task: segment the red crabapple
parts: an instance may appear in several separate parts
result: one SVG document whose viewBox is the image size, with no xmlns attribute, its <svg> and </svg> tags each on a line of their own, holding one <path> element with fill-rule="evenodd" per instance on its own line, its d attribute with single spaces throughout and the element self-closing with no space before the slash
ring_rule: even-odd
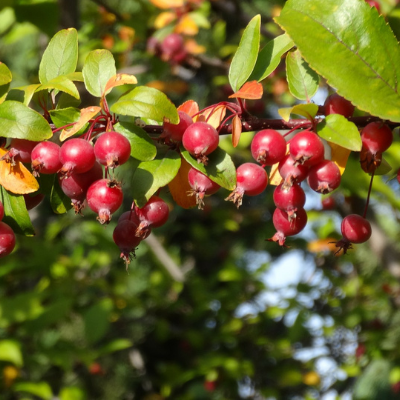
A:
<svg viewBox="0 0 400 400">
<path fill-rule="evenodd" d="M 13 250 L 14 249 L 16 240 L 15 235 L 11 227 L 5 223 L 4 222 L 0 222 L 0 258 L 4 257 L 10 254 Z"/>
<path fill-rule="evenodd" d="M 124 260 L 126 264 L 126 269 L 131 260 L 135 255 L 135 250 L 138 245 L 142 239 L 134 235 L 138 226 L 128 218 L 123 220 L 119 220 L 114 230 L 113 235 L 113 239 L 115 243 L 119 248 L 121 252 L 120 257 Z"/>
<path fill-rule="evenodd" d="M 296 217 L 291 219 L 286 212 L 278 208 L 276 208 L 273 215 L 273 222 L 274 226 L 277 231 L 274 236 L 270 239 L 267 240 L 271 241 L 278 242 L 280 246 L 284 246 L 285 244 L 286 237 L 295 235 L 303 230 L 307 223 L 307 215 L 306 211 L 302 208 L 298 209 L 296 213 Z"/>
<path fill-rule="evenodd" d="M 251 151 L 253 158 L 263 166 L 270 166 L 282 160 L 286 153 L 286 142 L 283 136 L 278 132 L 274 130 L 270 129 L 266 129 L 258 132 L 254 137 L 251 144 Z"/>
<path fill-rule="evenodd" d="M 321 139 L 318 135 L 313 132 L 309 131 L 303 131 L 298 133 L 291 139 L 289 147 L 289 152 L 291 156 L 296 162 L 297 164 L 302 165 L 309 167 L 316 164 L 320 163 L 324 158 L 324 145 Z"/>
<path fill-rule="evenodd" d="M 328 96 L 324 103 L 325 115 L 335 114 L 339 114 L 345 117 L 350 117 L 354 114 L 355 107 L 352 103 L 335 92 L 334 94 Z"/>
<path fill-rule="evenodd" d="M 135 233 L 136 235 L 136 231 L 139 226 L 141 221 L 140 220 L 136 212 L 137 207 L 135 207 L 131 210 L 127 211 L 122 214 L 121 215 L 118 220 L 118 223 L 124 220 L 128 220 L 135 224 L 136 228 L 135 229 Z M 151 228 L 148 228 L 141 237 L 141 240 L 145 239 L 149 236 L 151 232 Z"/>
<path fill-rule="evenodd" d="M 210 195 L 216 193 L 220 189 L 220 185 L 214 182 L 208 177 L 199 171 L 194 168 L 190 168 L 188 175 L 188 179 L 189 183 L 193 190 L 188 195 L 196 195 L 196 203 L 199 209 L 204 209 L 204 202 L 203 200 L 205 195 Z"/>
<path fill-rule="evenodd" d="M 95 143 L 94 147 L 94 151 L 97 161 L 101 164 L 110 168 L 114 168 L 127 162 L 130 156 L 131 152 L 131 146 L 129 140 L 123 135 L 117 132 L 111 131 L 110 132 L 106 132 L 99 136 Z"/>
<path fill-rule="evenodd" d="M 242 203 L 243 195 L 245 194 L 249 196 L 255 196 L 260 194 L 264 191 L 268 184 L 268 176 L 264 168 L 254 163 L 244 163 L 238 167 L 236 172 L 237 176 L 237 182 L 235 190 L 224 200 L 232 201 L 239 209 Z"/>
<path fill-rule="evenodd" d="M 136 207 L 136 213 L 139 218 L 140 222 L 139 226 L 136 231 L 136 236 L 143 238 L 148 236 L 147 231 L 151 228 L 155 227 L 159 227 L 163 225 L 167 222 L 169 214 L 169 208 L 167 204 L 164 200 L 154 194 L 142 208 Z"/>
<path fill-rule="evenodd" d="M 30 163 L 31 159 L 31 153 L 33 149 L 38 143 L 38 142 L 21 139 L 17 139 L 15 138 L 11 140 L 10 147 L 8 151 L 1 159 L 11 163 L 13 167 L 17 161 L 24 163 Z"/>
<path fill-rule="evenodd" d="M 214 127 L 209 124 L 205 122 L 195 122 L 189 126 L 183 134 L 182 143 L 185 149 L 196 158 L 198 162 L 207 165 L 208 159 L 206 156 L 214 151 L 218 147 L 219 141 L 219 137 L 218 133 Z"/>
<path fill-rule="evenodd" d="M 167 121 L 164 121 L 163 126 L 163 132 L 160 138 L 165 139 L 166 142 L 169 143 L 169 141 L 176 142 L 182 142 L 183 135 L 186 130 L 193 122 L 192 118 L 186 113 L 182 111 L 178 111 L 179 116 L 180 120 L 178 124 L 173 124 Z"/>
<path fill-rule="evenodd" d="M 295 160 L 288 154 L 279 162 L 278 170 L 280 174 L 284 181 L 284 185 L 288 187 L 295 183 L 299 183 L 303 181 L 307 177 L 309 169 L 307 166 L 296 164 Z"/>
<path fill-rule="evenodd" d="M 392 144 L 393 138 L 392 130 L 388 126 L 381 122 L 371 122 L 363 128 L 361 134 L 361 138 L 363 147 L 373 154 L 381 153 L 387 150 L 390 146 Z"/>
<path fill-rule="evenodd" d="M 187 57 L 187 53 L 184 47 L 184 41 L 183 37 L 179 34 L 175 33 L 171 33 L 165 37 L 160 46 L 162 53 L 162 58 L 166 61 L 171 61 L 174 63 L 180 63 Z"/>
<path fill-rule="evenodd" d="M 115 181 L 105 179 L 101 179 L 91 184 L 88 189 L 86 199 L 91 210 L 99 214 L 97 218 L 101 224 L 108 224 L 111 219 L 111 214 L 115 212 L 121 205 L 123 201 L 123 194 L 120 185 Z"/>
<path fill-rule="evenodd" d="M 341 180 L 341 176 L 340 171 L 337 165 L 333 161 L 325 160 L 310 168 L 307 179 L 310 188 L 317 192 L 322 194 L 326 194 L 334 190 L 339 187 Z"/>
<path fill-rule="evenodd" d="M 326 197 L 321 200 L 322 209 L 325 210 L 331 210 L 336 208 L 336 201 L 334 197 L 332 196 L 328 196 L 330 197 Z"/>
<path fill-rule="evenodd" d="M 304 208 L 306 197 L 304 191 L 299 184 L 294 184 L 290 187 L 286 187 L 282 184 L 275 188 L 273 195 L 273 200 L 276 207 L 284 211 L 288 214 L 288 219 L 291 220 L 296 217 L 296 212 L 300 209 Z"/>
<path fill-rule="evenodd" d="M 45 195 L 41 193 L 37 193 L 33 195 L 29 194 L 25 194 L 23 195 L 27 211 L 28 210 L 30 210 L 34 208 L 40 204 L 44 199 Z"/>
<path fill-rule="evenodd" d="M 43 141 L 36 145 L 32 151 L 31 156 L 31 165 L 33 172 L 34 177 L 40 176 L 40 173 L 47 174 L 53 174 L 57 172 L 62 166 L 59 156 L 60 151 L 60 147 L 55 143 L 47 141 Z"/>
</svg>

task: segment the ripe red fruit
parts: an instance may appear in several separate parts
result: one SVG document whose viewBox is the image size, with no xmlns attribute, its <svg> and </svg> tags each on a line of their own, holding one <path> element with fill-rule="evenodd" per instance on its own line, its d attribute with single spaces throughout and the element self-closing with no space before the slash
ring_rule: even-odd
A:
<svg viewBox="0 0 400 400">
<path fill-rule="evenodd" d="M 215 193 L 221 188 L 218 184 L 214 182 L 208 177 L 199 171 L 194 168 L 190 168 L 188 175 L 188 179 L 189 183 L 193 190 L 189 195 L 196 195 L 196 203 L 199 209 L 203 209 L 204 205 L 204 201 L 203 200 L 205 195 L 210 195 Z"/>
<path fill-rule="evenodd" d="M 186 130 L 193 122 L 192 118 L 186 113 L 182 111 L 178 111 L 179 116 L 180 120 L 178 124 L 173 124 L 167 121 L 164 121 L 163 128 L 163 132 L 160 138 L 164 138 L 167 143 L 170 141 L 177 142 L 181 142 L 183 135 Z"/>
<path fill-rule="evenodd" d="M 288 219 L 291 220 L 296 217 L 296 212 L 304 207 L 306 199 L 305 193 L 302 188 L 298 184 L 294 184 L 290 187 L 286 187 L 282 184 L 275 188 L 273 195 L 273 199 L 275 206 L 288 214 Z"/>
<path fill-rule="evenodd" d="M 40 204 L 44 199 L 44 194 L 40 193 L 38 193 L 34 195 L 33 196 L 29 194 L 24 194 L 23 197 L 24 197 L 25 203 L 27 210 L 30 210 L 34 208 Z"/>
<path fill-rule="evenodd" d="M 138 227 L 136 232 L 136 236 L 143 238 L 148 236 L 148 232 L 149 228 L 158 227 L 162 226 L 167 222 L 169 215 L 169 208 L 167 204 L 164 200 L 154 194 L 147 202 L 144 207 L 140 208 L 136 207 L 136 213 L 140 221 L 139 227 Z"/>
<path fill-rule="evenodd" d="M 361 137 L 363 148 L 367 149 L 370 153 L 375 154 L 383 152 L 389 148 L 392 143 L 393 139 L 393 135 L 391 129 L 386 125 L 381 122 L 371 122 L 363 128 L 361 133 Z"/>
<path fill-rule="evenodd" d="M 325 115 L 335 114 L 339 114 L 346 117 L 350 117 L 354 114 L 355 106 L 351 102 L 342 97 L 339 94 L 335 93 L 329 96 L 328 96 L 324 103 Z"/>
<path fill-rule="evenodd" d="M 330 197 L 323 198 L 321 201 L 321 203 L 323 210 L 331 210 L 336 208 L 336 201 L 334 197 L 332 196 L 328 196 Z"/>
<path fill-rule="evenodd" d="M 370 237 L 372 232 L 370 223 L 366 219 L 359 215 L 355 214 L 350 214 L 343 219 L 341 226 L 341 232 L 343 236 L 348 242 L 355 243 L 363 243 L 367 241 Z"/>
<path fill-rule="evenodd" d="M 4 215 L 4 207 L 2 202 L 0 200 L 0 221 L 3 219 Z"/>
<path fill-rule="evenodd" d="M 167 61 L 170 60 L 176 63 L 179 63 L 183 61 L 187 54 L 184 48 L 184 41 L 183 37 L 179 34 L 175 33 L 171 33 L 165 37 L 160 46 L 162 53 L 162 58 Z"/>
<path fill-rule="evenodd" d="M 11 140 L 10 147 L 7 153 L 1 158 L 15 166 L 15 162 L 19 161 L 23 163 L 31 163 L 31 153 L 33 149 L 38 143 L 38 142 L 21 139 L 17 139 L 15 138 Z"/>
<path fill-rule="evenodd" d="M 278 170 L 281 176 L 284 180 L 284 186 L 290 186 L 295 183 L 299 183 L 307 177 L 309 169 L 307 166 L 296 164 L 295 160 L 288 154 L 279 162 Z"/>
<path fill-rule="evenodd" d="M 284 246 L 286 237 L 292 236 L 297 234 L 303 230 L 307 223 L 307 215 L 306 211 L 302 208 L 297 210 L 295 218 L 290 219 L 286 212 L 278 208 L 276 208 L 273 215 L 273 222 L 274 226 L 277 231 L 274 236 L 270 239 L 267 240 L 271 241 L 278 242 L 280 246 Z"/>
<path fill-rule="evenodd" d="M 135 209 L 127 211 L 122 214 L 121 215 L 118 220 L 118 223 L 125 220 L 128 220 L 135 224 L 136 228 L 135 229 L 135 233 L 134 233 L 136 236 L 136 231 L 139 226 L 141 221 L 140 220 L 136 212 L 136 210 L 139 208 L 135 207 L 133 208 Z M 150 234 L 151 232 L 151 228 L 149 228 L 144 231 L 142 236 L 139 238 L 142 240 L 146 239 Z"/>
<path fill-rule="evenodd" d="M 89 370 L 90 374 L 95 375 L 104 375 L 105 371 L 103 370 L 101 366 L 98 362 L 94 362 L 89 366 Z"/>
<path fill-rule="evenodd" d="M 14 249 L 16 240 L 15 235 L 11 227 L 4 223 L 5 222 L 0 222 L 0 258 L 4 257 L 10 254 L 13 250 Z"/>
<path fill-rule="evenodd" d="M 73 173 L 82 173 L 86 172 L 92 168 L 96 160 L 93 147 L 89 142 L 83 139 L 78 138 L 74 138 L 67 141 L 61 146 L 60 153 L 60 160 L 63 165 L 59 172 L 63 178 L 67 178 Z"/>
<path fill-rule="evenodd" d="M 238 167 L 236 172 L 237 176 L 237 182 L 235 190 L 224 200 L 232 201 L 239 209 L 242 203 L 243 195 L 245 194 L 249 196 L 255 196 L 260 194 L 264 191 L 268 184 L 268 176 L 266 172 L 262 167 L 257 164 L 253 163 L 244 163 Z"/>
<path fill-rule="evenodd" d="M 183 134 L 182 143 L 185 149 L 197 159 L 197 161 L 207 165 L 208 158 L 206 156 L 214 151 L 218 147 L 219 141 L 219 136 L 217 131 L 209 124 L 205 122 L 195 122 L 189 126 Z"/>
<path fill-rule="evenodd" d="M 316 164 L 320 163 L 324 158 L 324 145 L 322 141 L 318 135 L 313 132 L 309 131 L 302 131 L 294 136 L 290 141 L 289 152 L 291 156 L 298 164 L 303 165 L 309 167 Z"/>
<path fill-rule="evenodd" d="M 32 151 L 31 156 L 32 163 L 31 164 L 33 171 L 33 175 L 37 177 L 40 173 L 47 174 L 53 174 L 57 172 L 62 166 L 59 156 L 60 150 L 60 146 L 52 142 L 47 141 L 38 143 Z"/>
<path fill-rule="evenodd" d="M 307 179 L 310 188 L 317 192 L 322 194 L 326 194 L 336 189 L 340 184 L 341 180 L 341 176 L 340 171 L 337 165 L 333 162 L 329 160 L 325 160 L 310 168 Z"/>
<path fill-rule="evenodd" d="M 130 156 L 131 152 L 131 146 L 129 141 L 126 137 L 121 134 L 117 132 L 112 131 L 110 132 L 106 132 L 99 136 L 95 143 L 94 147 L 94 151 L 97 161 L 101 164 L 109 167 L 110 168 L 114 168 L 127 162 Z"/>
<path fill-rule="evenodd" d="M 87 196 L 86 196 L 88 204 L 92 211 L 99 213 L 97 218 L 101 224 L 108 224 L 111 219 L 111 214 L 115 212 L 121 205 L 123 201 L 123 194 L 120 185 L 115 181 L 105 179 L 101 179 L 91 184 L 87 192 Z"/>
<path fill-rule="evenodd" d="M 125 262 L 127 267 L 132 258 L 135 254 L 135 249 L 139 244 L 142 239 L 136 236 L 135 233 L 137 229 L 137 225 L 132 220 L 128 219 L 120 219 L 117 224 L 114 230 L 113 235 L 113 239 L 115 243 L 119 248 L 121 252 L 120 256 Z"/>
<path fill-rule="evenodd" d="M 251 151 L 253 158 L 263 166 L 269 166 L 281 161 L 285 155 L 286 151 L 286 142 L 282 135 L 278 132 L 274 130 L 270 129 L 266 129 L 258 132 L 254 137 L 251 144 Z"/>
</svg>

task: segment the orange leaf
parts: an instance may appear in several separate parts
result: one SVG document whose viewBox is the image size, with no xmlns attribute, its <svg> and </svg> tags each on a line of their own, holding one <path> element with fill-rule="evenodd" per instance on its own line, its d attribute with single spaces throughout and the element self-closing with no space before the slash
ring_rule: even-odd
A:
<svg viewBox="0 0 400 400">
<path fill-rule="evenodd" d="M 16 161 L 13 167 L 10 162 L 3 160 L 0 163 L 0 185 L 10 192 L 17 194 L 26 194 L 35 192 L 39 189 L 39 185 L 36 179 L 24 165 L 20 162 Z M 0 158 L 2 158 L 8 151 L 0 148 Z"/>
<path fill-rule="evenodd" d="M 104 90 L 103 95 L 103 96 L 107 94 L 111 91 L 112 88 L 123 85 L 128 84 L 137 84 L 137 80 L 135 76 L 134 75 L 119 73 L 110 78 L 107 83 Z"/>
<path fill-rule="evenodd" d="M 351 151 L 331 142 L 327 142 L 331 148 L 331 159 L 339 168 L 341 175 L 344 173 L 348 158 L 351 152 Z"/>
<path fill-rule="evenodd" d="M 232 141 L 233 147 L 237 147 L 237 146 L 239 142 L 242 131 L 242 125 L 240 117 L 237 115 L 235 115 L 232 121 Z"/>
<path fill-rule="evenodd" d="M 199 108 L 198 103 L 192 100 L 188 100 L 182 104 L 177 108 L 179 110 L 177 111 L 182 111 L 186 113 L 192 117 L 199 112 Z"/>
<path fill-rule="evenodd" d="M 175 28 L 175 32 L 181 34 L 193 36 L 198 34 L 199 29 L 196 23 L 192 18 L 190 15 L 186 14 L 181 17 L 178 23 Z"/>
<path fill-rule="evenodd" d="M 270 172 L 269 179 L 269 184 L 272 185 L 276 186 L 280 185 L 283 181 L 283 179 L 278 171 L 279 163 L 275 163 L 277 164 L 272 165 Z M 288 154 L 289 150 L 289 142 L 286 147 L 286 154 Z"/>
<path fill-rule="evenodd" d="M 262 98 L 263 91 L 263 87 L 262 84 L 256 81 L 249 81 L 251 82 L 246 82 L 237 92 L 229 96 L 229 98 L 239 98 L 253 100 Z"/>
<path fill-rule="evenodd" d="M 309 242 L 307 246 L 308 251 L 315 253 L 326 252 L 334 252 L 338 250 L 338 248 L 334 245 L 337 241 L 337 239 L 333 238 L 327 238 L 323 239 L 319 239 Z"/>
<path fill-rule="evenodd" d="M 220 126 L 221 123 L 224 119 L 226 112 L 226 106 L 224 105 L 219 105 L 215 107 L 211 107 L 204 111 L 196 117 L 194 118 L 195 122 L 200 121 L 205 121 L 211 125 L 216 129 Z"/>
<path fill-rule="evenodd" d="M 166 26 L 176 19 L 176 14 L 172 12 L 167 11 L 159 14 L 156 18 L 154 22 L 154 26 L 156 29 L 160 29 Z"/>
<path fill-rule="evenodd" d="M 187 192 L 192 190 L 192 189 L 188 181 L 188 174 L 191 167 L 189 163 L 183 158 L 178 173 L 172 181 L 168 184 L 170 192 L 175 202 L 181 207 L 186 209 L 191 208 L 196 206 L 196 196 L 188 196 Z"/>
<path fill-rule="evenodd" d="M 193 39 L 189 39 L 185 41 L 185 48 L 188 53 L 195 55 L 201 54 L 205 52 L 206 51 L 206 47 L 202 45 L 200 45 Z"/>
<path fill-rule="evenodd" d="M 159 8 L 164 9 L 172 8 L 181 7 L 185 4 L 185 0 L 150 0 L 150 2 L 154 5 Z"/>
<path fill-rule="evenodd" d="M 92 106 L 82 109 L 81 110 L 81 114 L 79 119 L 72 128 L 67 130 L 63 129 L 60 135 L 60 141 L 63 141 L 67 139 L 72 136 L 80 130 L 90 119 L 101 111 L 101 108 L 97 106 Z"/>
</svg>

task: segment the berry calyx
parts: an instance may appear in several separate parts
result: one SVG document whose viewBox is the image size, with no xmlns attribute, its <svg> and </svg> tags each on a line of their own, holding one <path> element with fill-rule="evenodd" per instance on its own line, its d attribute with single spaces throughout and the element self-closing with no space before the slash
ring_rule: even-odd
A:
<svg viewBox="0 0 400 400">
<path fill-rule="evenodd" d="M 31 164 L 33 171 L 33 175 L 36 177 L 40 176 L 40 173 L 47 174 L 53 174 L 57 172 L 62 166 L 59 156 L 60 150 L 60 146 L 52 142 L 47 141 L 41 142 L 34 147 L 31 154 Z"/>
<path fill-rule="evenodd" d="M 278 208 L 276 208 L 273 215 L 273 222 L 274 226 L 277 231 L 272 238 L 266 240 L 277 242 L 281 246 L 285 246 L 286 237 L 292 236 L 297 234 L 303 230 L 307 223 L 307 215 L 306 211 L 302 208 L 297 211 L 295 217 L 290 219 L 286 212 Z"/>
<path fill-rule="evenodd" d="M 324 145 L 322 141 L 318 135 L 313 132 L 309 131 L 302 131 L 297 134 L 291 139 L 289 148 L 289 152 L 291 156 L 295 161 L 299 165 L 303 165 L 309 167 L 316 164 L 320 163 L 324 158 Z"/>
<path fill-rule="evenodd" d="M 339 114 L 345 117 L 350 117 L 354 114 L 355 107 L 352 103 L 338 94 L 335 93 L 327 97 L 324 104 L 325 115 Z"/>
<path fill-rule="evenodd" d="M 205 195 L 210 195 L 216 193 L 220 189 L 220 185 L 214 182 L 208 177 L 199 171 L 194 168 L 190 168 L 188 175 L 188 179 L 189 183 L 193 190 L 187 194 L 196 196 L 196 203 L 199 209 L 204 209 L 204 202 L 203 200 Z"/>
<path fill-rule="evenodd" d="M 310 188 L 319 193 L 324 194 L 329 193 L 339 187 L 341 180 L 341 176 L 340 171 L 337 165 L 333 162 L 329 160 L 325 160 L 310 168 L 307 179 Z"/>
<path fill-rule="evenodd" d="M 96 160 L 94 150 L 91 144 L 87 141 L 83 139 L 78 138 L 74 138 L 67 141 L 61 146 L 60 151 L 60 160 L 62 164 L 62 168 L 58 171 L 60 172 L 62 178 L 67 178 L 73 173 L 82 173 L 86 172 L 92 168 Z"/>
<path fill-rule="evenodd" d="M 239 208 L 242 203 L 243 195 L 245 194 L 249 196 L 255 196 L 260 194 L 264 191 L 268 184 L 268 176 L 264 168 L 254 163 L 244 163 L 238 167 L 236 172 L 237 178 L 237 182 L 235 190 L 224 200 L 231 201 Z"/>
<path fill-rule="evenodd" d="M 142 208 L 136 207 L 136 213 L 140 221 L 140 223 L 136 231 L 136 236 L 143 238 L 147 237 L 149 228 L 158 227 L 162 226 L 167 222 L 169 215 L 169 208 L 167 204 L 164 200 L 154 194 Z"/>
<path fill-rule="evenodd" d="M 106 166 L 110 168 L 114 168 L 127 162 L 130 156 L 131 152 L 131 146 L 129 141 L 126 137 L 121 134 L 117 132 L 112 131 L 110 132 L 106 132 L 99 136 L 95 143 L 94 148 L 94 153 L 96 158 L 99 163 Z"/>
<path fill-rule="evenodd" d="M 164 121 L 163 126 L 163 132 L 160 138 L 164 139 L 167 144 L 171 141 L 174 142 L 182 142 L 183 135 L 186 130 L 193 122 L 192 118 L 186 113 L 182 111 L 178 111 L 179 117 L 180 119 L 178 124 L 173 124 L 168 121 Z"/>
<path fill-rule="evenodd" d="M 121 252 L 120 256 L 125 262 L 127 269 L 130 262 L 135 255 L 135 250 L 138 245 L 142 239 L 134 235 L 138 226 L 132 221 L 128 219 L 122 219 L 124 220 L 119 220 L 117 225 L 114 230 L 113 235 L 113 239 L 115 243 L 119 248 Z"/>
<path fill-rule="evenodd" d="M 275 206 L 288 214 L 288 219 L 291 220 L 296 217 L 296 214 L 298 210 L 303 208 L 305 204 L 306 198 L 304 191 L 301 186 L 297 184 L 287 187 L 282 184 L 275 188 L 273 195 L 273 199 Z"/>
<path fill-rule="evenodd" d="M 219 137 L 218 133 L 214 127 L 209 124 L 205 122 L 195 122 L 188 127 L 184 133 L 182 139 L 182 143 L 185 149 L 196 158 L 198 162 L 207 165 L 208 159 L 206 156 L 214 151 L 218 147 L 219 141 Z"/>
<path fill-rule="evenodd" d="M 286 151 L 286 142 L 283 136 L 278 132 L 274 130 L 270 129 L 266 129 L 258 132 L 254 137 L 251 144 L 251 152 L 254 159 L 263 166 L 270 166 L 276 163 L 281 161 L 285 155 Z"/>
<path fill-rule="evenodd" d="M 16 240 L 15 235 L 11 227 L 5 223 L 4 222 L 0 222 L 0 258 L 4 257 L 10 254 L 13 250 L 15 246 Z"/>
<path fill-rule="evenodd" d="M 280 174 L 284 181 L 284 186 L 289 187 L 295 183 L 299 183 L 303 181 L 307 177 L 309 169 L 308 167 L 303 165 L 297 164 L 295 160 L 288 154 L 279 162 L 278 170 Z"/>
<path fill-rule="evenodd" d="M 98 214 L 97 220 L 102 224 L 108 224 L 111 220 L 111 214 L 115 212 L 121 205 L 123 201 L 123 195 L 122 190 L 118 182 L 113 180 L 101 179 L 91 184 L 88 189 L 86 198 L 90 209 Z"/>
</svg>

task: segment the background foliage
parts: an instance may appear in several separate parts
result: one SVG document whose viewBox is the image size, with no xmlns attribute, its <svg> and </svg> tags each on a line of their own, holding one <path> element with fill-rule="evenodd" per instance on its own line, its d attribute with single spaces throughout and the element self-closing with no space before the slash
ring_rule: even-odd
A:
<svg viewBox="0 0 400 400">
<path fill-rule="evenodd" d="M 178 399 L 289 399 L 346 398 L 351 392 L 354 399 L 395 399 L 400 396 L 399 309 L 400 245 L 398 183 L 392 180 L 400 164 L 398 135 L 386 158 L 393 170 L 374 181 L 375 190 L 369 217 L 373 225 L 373 236 L 367 244 L 357 246 L 347 257 L 335 258 L 328 243 L 339 238 L 340 215 L 362 211 L 370 178 L 361 170 L 356 156 L 351 156 L 343 178 L 340 193 L 335 194 L 338 206 L 334 211 L 321 211 L 320 197 L 307 192 L 309 221 L 306 231 L 291 241 L 289 250 L 264 241 L 275 233 L 271 222 L 272 188 L 266 194 L 245 200 L 240 210 L 225 202 L 226 190 L 207 200 L 205 211 L 175 208 L 167 190 L 161 193 L 172 207 L 169 223 L 155 232 L 156 238 L 142 242 L 127 274 L 112 240 L 113 221 L 105 230 L 88 212 L 83 219 L 69 213 L 55 217 L 47 200 L 31 213 L 36 237 L 18 237 L 17 251 L 0 262 L 0 336 L 1 398 L 8 399 Z M 173 0 L 41 1 L 9 0 L 0 6 L 0 59 L 13 71 L 13 87 L 38 83 L 39 62 L 50 38 L 61 28 L 77 27 L 79 39 L 78 70 L 82 70 L 83 63 L 90 51 L 101 48 L 111 50 L 117 62 L 117 71 L 135 74 L 140 84 L 161 90 L 177 105 L 193 98 L 203 107 L 228 98 L 230 82 L 238 88 L 243 82 L 228 68 L 245 28 L 253 16 L 261 13 L 261 46 L 283 33 L 272 18 L 278 16 L 285 1 L 190 1 L 191 12 L 176 13 Z M 289 92 L 283 60 L 273 74 L 263 81 L 264 99 L 248 102 L 248 110 L 259 117 L 279 118 L 277 108 L 295 106 L 296 100 Z M 161 38 L 174 29 L 184 33 L 191 52 L 184 64 L 172 64 L 147 51 L 150 36 Z M 248 149 L 253 133 L 244 133 L 234 152 L 228 137 L 221 145 L 237 163 L 251 160 Z M 400 32 L 399 9 L 393 0 L 381 0 L 381 8 L 394 32 Z M 309 47 L 325 47 L 304 29 L 304 55 Z M 321 104 L 331 88 L 321 79 L 315 102 Z M 130 188 L 129 165 L 118 171 L 128 193 Z M 284 21 L 289 11 L 277 20 L 286 30 L 297 29 Z M 24 93 L 13 89 L 7 99 L 21 99 Z M 125 89 L 116 88 L 112 95 L 117 99 Z M 86 97 L 80 106 L 93 104 L 93 98 Z M 296 66 L 296 54 L 291 52 L 292 72 Z M 342 63 L 347 66 L 351 59 L 345 54 Z"/>
</svg>

